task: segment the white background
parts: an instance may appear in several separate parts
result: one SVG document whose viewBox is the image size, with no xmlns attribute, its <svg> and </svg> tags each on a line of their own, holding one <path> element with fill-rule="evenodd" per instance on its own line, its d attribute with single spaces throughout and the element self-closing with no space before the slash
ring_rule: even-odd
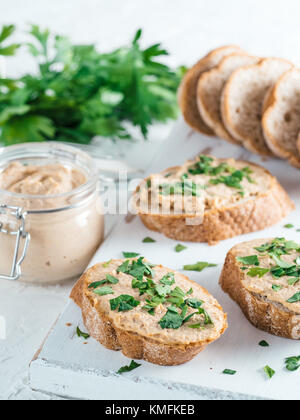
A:
<svg viewBox="0 0 300 420">
<path fill-rule="evenodd" d="M 276 55 L 290 59 L 300 64 L 300 51 L 299 47 L 300 31 L 299 19 L 300 13 L 300 0 L 61 0 L 0 0 L 0 24 L 15 23 L 19 28 L 16 40 L 26 40 L 24 32 L 30 23 L 46 26 L 56 33 L 70 36 L 75 43 L 97 43 L 100 50 L 107 51 L 129 41 L 138 27 L 144 28 L 143 44 L 147 44 L 161 41 L 171 54 L 168 60 L 172 65 L 192 64 L 209 49 L 228 43 L 239 44 L 253 54 L 269 56 Z M 41 288 L 3 282 L 0 286 L 0 315 L 5 316 L 7 324 L 7 341 L 0 341 L 0 398 L 6 399 L 27 398 L 42 398 L 41 394 L 34 393 L 27 388 L 28 363 L 66 302 L 71 285 L 49 288 Z M 15 59 L 9 60 L 7 64 L 8 75 L 17 75 L 35 67 L 24 51 Z"/>
</svg>

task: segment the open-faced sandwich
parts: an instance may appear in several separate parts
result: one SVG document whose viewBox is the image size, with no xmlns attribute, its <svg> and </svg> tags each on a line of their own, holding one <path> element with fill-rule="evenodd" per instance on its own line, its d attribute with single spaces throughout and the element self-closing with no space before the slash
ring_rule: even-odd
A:
<svg viewBox="0 0 300 420">
<path fill-rule="evenodd" d="M 200 155 L 196 159 L 186 162 L 183 166 L 171 168 L 160 173 L 151 175 L 137 188 L 132 201 L 132 210 L 139 214 L 142 221 L 148 228 L 162 233 L 171 238 L 182 241 L 203 242 L 213 243 L 242 234 L 264 229 L 277 223 L 285 217 L 294 209 L 294 205 L 284 190 L 273 176 L 265 169 L 252 163 L 230 159 L 219 159 L 205 155 Z"/>
<path fill-rule="evenodd" d="M 231 249 L 228 254 L 220 281 L 221 286 L 239 305 L 250 322 L 258 328 L 275 335 L 298 340 L 300 339 L 300 244 L 281 238 L 265 240 L 257 240 L 240 244 Z"/>
<path fill-rule="evenodd" d="M 85 273 L 75 286 L 70 297 L 81 307 L 84 323 L 90 335 L 107 348 L 113 350 L 121 350 L 125 356 L 134 359 L 143 359 L 149 362 L 161 365 L 178 365 L 189 361 L 211 343 L 219 338 L 227 328 L 227 318 L 217 301 L 203 288 L 182 274 L 159 265 L 152 265 L 142 257 L 138 259 L 114 260 L 94 266 Z"/>
</svg>

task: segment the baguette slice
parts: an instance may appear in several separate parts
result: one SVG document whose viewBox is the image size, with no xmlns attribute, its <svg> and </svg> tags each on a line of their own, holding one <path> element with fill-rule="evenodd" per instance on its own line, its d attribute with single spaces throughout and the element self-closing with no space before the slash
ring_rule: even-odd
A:
<svg viewBox="0 0 300 420">
<path fill-rule="evenodd" d="M 126 260 L 112 260 L 107 263 L 97 265 L 88 270 L 81 278 L 75 286 L 70 297 L 80 306 L 85 326 L 91 336 L 107 348 L 113 350 L 121 350 L 125 356 L 134 359 L 142 359 L 158 365 L 179 365 L 190 360 L 203 350 L 206 346 L 220 337 L 227 328 L 227 317 L 218 303 L 205 289 L 185 276 L 172 270 L 159 265 L 153 266 L 142 258 Z M 185 307 L 183 316 L 178 303 L 166 301 L 175 287 L 180 288 L 183 293 L 183 300 L 192 299 Z M 113 276 L 115 284 L 106 284 L 114 294 L 100 295 L 104 286 L 92 283 L 107 279 L 107 275 Z M 111 300 L 125 295 L 132 297 L 136 302 L 137 306 L 125 304 L 121 307 L 118 303 L 112 306 Z M 153 296 L 166 296 L 163 302 L 154 307 L 153 314 L 148 313 L 149 309 L 144 307 Z M 151 296 L 146 289 L 141 294 L 139 288 L 133 288 L 134 282 L 141 284 L 141 279 L 135 279 L 140 275 L 144 275 L 142 283 L 150 286 Z M 175 307 L 175 312 L 179 313 L 180 317 L 173 312 L 169 314 L 168 324 L 161 326 L 160 322 L 171 306 Z M 191 314 L 195 314 L 184 323 L 180 322 Z M 200 306 L 203 314 L 197 312 Z M 196 324 L 196 328 L 189 327 Z"/>
<path fill-rule="evenodd" d="M 237 245 L 229 251 L 220 280 L 220 284 L 224 292 L 228 293 L 232 299 L 238 303 L 248 320 L 256 327 L 271 334 L 287 338 L 298 340 L 300 339 L 300 302 L 295 300 L 294 304 L 287 302 L 291 297 L 300 292 L 300 282 L 296 282 L 293 286 L 288 284 L 294 277 L 285 275 L 276 279 L 269 271 L 265 275 L 262 269 L 269 270 L 277 265 L 274 259 L 266 252 L 259 251 L 255 248 L 269 244 L 273 244 L 275 239 L 260 239 Z M 300 244 L 297 249 L 289 249 L 287 255 L 282 255 L 280 259 L 293 265 L 296 258 L 300 256 Z M 256 255 L 259 261 L 259 266 L 255 265 L 249 265 L 238 261 L 237 258 L 242 258 Z M 274 243 L 285 244 L 296 244 L 290 241 L 276 239 Z M 246 271 L 242 267 L 247 267 Z"/>
<path fill-rule="evenodd" d="M 179 106 L 180 106 L 184 118 L 187 124 L 197 131 L 204 134 L 212 136 L 214 135 L 213 130 L 208 127 L 200 116 L 197 105 L 197 84 L 200 76 L 206 71 L 210 70 L 217 65 L 225 56 L 233 53 L 242 51 L 238 46 L 225 46 L 220 48 L 219 48 L 212 51 L 194 65 L 186 74 L 179 88 L 178 95 Z"/>
<path fill-rule="evenodd" d="M 235 71 L 229 79 L 223 91 L 221 102 L 222 116 L 225 126 L 232 136 L 243 143 L 246 148 L 252 152 L 262 155 L 273 155 L 267 144 L 263 132 L 261 122 L 265 96 L 272 85 L 274 85 L 281 75 L 293 67 L 291 63 L 285 60 L 276 58 L 268 58 L 263 60 L 259 64 L 242 68 Z"/>
<path fill-rule="evenodd" d="M 273 176 L 265 169 L 249 162 L 237 161 L 233 159 L 218 159 L 204 155 L 200 155 L 195 160 L 186 162 L 183 166 L 169 169 L 159 174 L 154 174 L 141 183 L 132 198 L 132 211 L 138 214 L 147 228 L 160 232 L 173 239 L 183 241 L 215 243 L 235 236 L 264 229 L 277 223 L 289 214 L 295 207 L 288 195 Z"/>
<path fill-rule="evenodd" d="M 275 85 L 268 97 L 268 107 L 263 117 L 263 127 L 265 138 L 269 147 L 276 156 L 289 160 L 292 165 L 300 168 L 300 153 L 297 144 L 298 136 L 300 129 L 300 70 L 295 68 L 289 71 L 282 76 Z"/>
<path fill-rule="evenodd" d="M 221 95 L 226 82 L 234 71 L 241 67 L 246 66 L 253 65 L 259 62 L 261 59 L 245 54 L 239 54 L 235 53 L 224 58 L 218 66 L 202 75 L 199 80 L 197 90 L 197 101 L 199 110 L 203 120 L 219 137 L 228 141 L 234 144 L 241 144 L 241 142 L 231 135 L 223 124 L 221 112 Z"/>
</svg>

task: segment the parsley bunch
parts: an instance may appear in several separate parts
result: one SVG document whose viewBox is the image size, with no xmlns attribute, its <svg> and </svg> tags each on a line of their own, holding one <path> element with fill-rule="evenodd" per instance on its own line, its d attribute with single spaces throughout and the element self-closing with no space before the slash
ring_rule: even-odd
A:
<svg viewBox="0 0 300 420">
<path fill-rule="evenodd" d="M 7 145 L 29 141 L 60 140 L 87 144 L 97 135 L 120 139 L 130 138 L 126 123 L 139 127 L 145 139 L 150 125 L 157 121 L 162 122 L 176 118 L 178 112 L 176 92 L 185 68 L 173 70 L 158 60 L 169 53 L 158 44 L 152 45 L 145 49 L 140 46 L 142 31 L 138 30 L 131 44 L 108 53 L 100 53 L 94 45 L 72 45 L 68 38 L 61 36 L 52 36 L 48 30 L 42 30 L 34 24 L 30 31 L 31 40 L 29 44 L 23 44 L 35 61 L 36 69 L 34 73 L 25 75 L 18 79 L 0 79 L 0 141 Z M 14 55 L 20 46 L 17 44 L 7 45 L 6 41 L 15 29 L 12 25 L 3 27 L 0 37 L 0 55 Z"/>
</svg>

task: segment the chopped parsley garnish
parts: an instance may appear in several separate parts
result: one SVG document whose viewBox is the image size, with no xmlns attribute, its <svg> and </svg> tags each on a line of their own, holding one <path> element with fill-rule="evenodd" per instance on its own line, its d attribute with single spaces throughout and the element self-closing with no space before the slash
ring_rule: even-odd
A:
<svg viewBox="0 0 300 420">
<path fill-rule="evenodd" d="M 164 316 L 159 322 L 159 326 L 160 325 L 162 329 L 177 329 L 181 327 L 183 323 L 184 318 L 183 320 L 182 314 L 178 313 L 177 309 L 172 306 L 167 309 L 167 313 Z"/>
<path fill-rule="evenodd" d="M 250 265 L 259 266 L 260 264 L 259 260 L 257 255 L 251 255 L 253 256 L 239 257 L 236 258 L 238 262 L 240 262 L 245 265 Z"/>
<path fill-rule="evenodd" d="M 142 365 L 137 363 L 133 360 L 132 360 L 129 366 L 124 366 L 119 369 L 117 373 L 118 374 L 126 373 L 132 371 L 141 366 Z"/>
<path fill-rule="evenodd" d="M 183 270 L 188 271 L 193 271 L 200 272 L 204 270 L 205 268 L 216 267 L 217 267 L 217 264 L 207 263 L 209 262 L 202 262 L 200 261 L 195 264 L 189 265 L 185 265 L 183 268 Z"/>
<path fill-rule="evenodd" d="M 167 285 L 171 286 L 171 285 L 175 284 L 175 282 L 174 273 L 169 273 L 163 277 L 160 281 L 161 284 Z"/>
<path fill-rule="evenodd" d="M 102 264 L 103 268 L 108 268 L 112 261 L 112 259 Z"/>
<path fill-rule="evenodd" d="M 159 194 L 164 196 L 181 195 L 198 197 L 202 195 L 203 187 L 202 185 L 197 185 L 194 181 L 187 179 L 185 179 L 185 180 L 181 182 L 177 182 L 173 184 L 163 184 L 159 186 Z"/>
<path fill-rule="evenodd" d="M 277 292 L 281 290 L 283 286 L 281 285 L 273 284 L 272 287 L 273 290 Z"/>
<path fill-rule="evenodd" d="M 286 224 L 284 227 L 284 228 L 289 229 L 293 229 L 295 226 L 292 224 Z"/>
<path fill-rule="evenodd" d="M 187 249 L 187 247 L 181 244 L 179 244 L 175 247 L 175 251 L 178 253 L 183 251 Z"/>
<path fill-rule="evenodd" d="M 234 375 L 238 372 L 237 371 L 229 369 L 225 369 L 222 373 L 226 375 Z"/>
<path fill-rule="evenodd" d="M 276 372 L 271 368 L 269 366 L 265 366 L 263 369 L 264 371 L 270 379 L 274 376 Z"/>
<path fill-rule="evenodd" d="M 204 302 L 196 298 L 190 298 L 186 299 L 185 303 L 192 308 L 197 309 L 201 307 Z"/>
<path fill-rule="evenodd" d="M 144 238 L 142 242 L 145 243 L 154 243 L 157 241 L 155 240 L 154 239 L 150 237 L 145 237 L 147 238 Z"/>
<path fill-rule="evenodd" d="M 131 252 L 123 252 L 124 259 L 125 258 L 135 258 L 139 256 L 140 255 L 139 253 Z"/>
<path fill-rule="evenodd" d="M 300 292 L 297 292 L 297 293 L 292 296 L 292 297 L 287 300 L 288 303 L 295 303 L 300 301 Z"/>
<path fill-rule="evenodd" d="M 264 347 L 269 347 L 269 344 L 264 340 L 263 340 L 259 342 L 259 346 Z"/>
<path fill-rule="evenodd" d="M 297 371 L 300 367 L 300 356 L 295 356 L 287 358 L 285 360 L 286 369 L 292 372 Z"/>
<path fill-rule="evenodd" d="M 95 289 L 103 285 L 108 283 L 112 284 L 116 284 L 120 281 L 117 278 L 111 275 L 107 274 L 105 279 L 103 280 L 91 283 L 88 287 L 90 289 Z"/>
<path fill-rule="evenodd" d="M 103 287 L 98 288 L 93 292 L 97 295 L 102 296 L 112 294 L 114 294 L 114 292 L 112 288 L 108 286 L 105 286 Z"/>
<path fill-rule="evenodd" d="M 248 276 L 253 277 L 257 277 L 261 278 L 265 275 L 271 270 L 267 268 L 256 267 L 252 267 L 247 273 Z M 248 269 L 247 267 L 246 269 Z"/>
<path fill-rule="evenodd" d="M 90 338 L 90 335 L 87 333 L 82 332 L 78 326 L 76 331 L 77 333 L 77 335 L 80 339 L 80 337 L 85 339 L 86 340 Z"/>
<path fill-rule="evenodd" d="M 137 301 L 133 296 L 127 295 L 124 294 L 114 299 L 110 300 L 111 311 L 112 310 L 118 310 L 118 312 L 128 311 L 133 309 L 139 305 L 141 301 Z"/>
<path fill-rule="evenodd" d="M 131 275 L 133 277 L 138 278 L 136 279 L 142 280 L 144 276 L 153 278 L 155 274 L 154 273 L 152 269 L 154 265 L 148 264 L 150 263 L 145 262 L 143 257 L 140 257 L 137 261 L 133 261 L 127 260 L 122 264 L 118 267 L 117 272 L 120 272 Z"/>
</svg>

